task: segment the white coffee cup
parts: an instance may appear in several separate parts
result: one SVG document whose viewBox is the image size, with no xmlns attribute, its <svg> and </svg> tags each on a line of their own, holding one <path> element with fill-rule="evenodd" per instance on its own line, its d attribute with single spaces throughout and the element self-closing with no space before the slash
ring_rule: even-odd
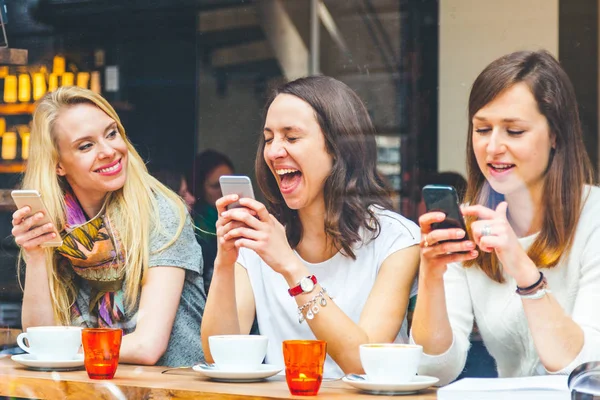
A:
<svg viewBox="0 0 600 400">
<path fill-rule="evenodd" d="M 74 359 L 80 348 L 82 343 L 82 328 L 78 327 L 60 326 L 43 326 L 39 327 L 29 327 L 25 332 L 18 335 L 17 340 L 19 347 L 39 360 L 58 361 Z M 27 344 L 24 343 L 27 338 Z"/>
<path fill-rule="evenodd" d="M 231 371 L 252 371 L 257 369 L 264 359 L 267 351 L 268 337 L 260 335 L 216 335 L 208 338 L 211 355 L 217 367 L 222 370 Z"/>
<path fill-rule="evenodd" d="M 402 383 L 409 382 L 415 377 L 420 361 L 422 353 L 422 346 L 409 344 L 362 344 L 359 349 L 361 363 L 369 381 L 377 383 Z"/>
</svg>

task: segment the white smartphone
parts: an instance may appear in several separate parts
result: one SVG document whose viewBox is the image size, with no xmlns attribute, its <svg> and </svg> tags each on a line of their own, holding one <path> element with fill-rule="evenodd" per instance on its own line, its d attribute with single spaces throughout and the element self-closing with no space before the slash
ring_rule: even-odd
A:
<svg viewBox="0 0 600 400">
<path fill-rule="evenodd" d="M 42 211 L 44 215 L 44 218 L 36 223 L 33 227 L 37 227 L 52 222 L 48 216 L 47 209 L 44 204 L 40 193 L 36 190 L 12 190 L 11 195 L 18 209 L 28 206 L 32 209 L 29 215 L 33 215 L 38 212 Z M 58 232 L 54 231 L 57 235 L 56 237 L 45 242 L 40 247 L 57 247 L 61 246 L 63 242 Z"/>
<path fill-rule="evenodd" d="M 255 199 L 254 194 L 250 178 L 246 176 L 240 176 L 224 175 L 219 178 L 221 189 L 223 196 L 227 195 L 236 194 L 241 198 L 250 198 Z M 229 209 L 237 207 L 241 207 L 238 201 L 236 201 L 228 206 L 227 209 Z"/>
</svg>

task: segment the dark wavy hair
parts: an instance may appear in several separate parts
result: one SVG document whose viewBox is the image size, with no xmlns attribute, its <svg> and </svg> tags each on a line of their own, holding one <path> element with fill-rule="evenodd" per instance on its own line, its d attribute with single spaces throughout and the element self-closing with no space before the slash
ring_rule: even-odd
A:
<svg viewBox="0 0 600 400">
<path fill-rule="evenodd" d="M 325 202 L 325 232 L 332 241 L 333 245 L 345 255 L 355 259 L 353 244 L 361 242 L 360 229 L 364 228 L 376 237 L 380 231 L 380 224 L 370 206 L 377 206 L 388 209 L 392 208 L 388 190 L 376 170 L 377 152 L 375 138 L 375 130 L 365 106 L 353 90 L 343 83 L 330 77 L 320 76 L 312 76 L 295 80 L 275 89 L 271 94 L 265 106 L 265 119 L 269 108 L 276 97 L 281 94 L 293 95 L 309 104 L 324 135 L 327 150 L 333 159 L 332 170 L 325 182 L 323 190 Z M 263 154 L 265 142 L 261 133 L 255 163 L 257 181 L 267 201 L 268 208 L 286 228 L 287 239 L 293 248 L 301 241 L 303 230 L 296 210 L 288 208 L 281 194 L 276 180 L 265 161 Z"/>
<path fill-rule="evenodd" d="M 556 149 L 551 152 L 547 169 L 543 191 L 544 213 L 541 231 L 528 251 L 528 255 L 538 268 L 549 268 L 556 266 L 562 256 L 568 253 L 571 247 L 584 201 L 582 197 L 584 185 L 593 183 L 593 170 L 584 146 L 575 91 L 569 78 L 556 59 L 546 51 L 519 51 L 504 56 L 492 62 L 482 71 L 473 84 L 469 100 L 469 125 L 467 145 L 467 169 L 468 181 L 465 202 L 473 204 L 482 204 L 493 209 L 505 198 L 491 188 L 478 165 L 473 148 L 473 117 L 482 108 L 510 87 L 522 82 L 528 86 L 535 99 L 540 113 L 547 119 L 550 134 L 555 136 Z M 499 261 L 495 253 L 480 252 L 477 258 L 464 263 L 467 267 L 477 265 L 492 279 L 498 282 L 504 281 Z"/>
</svg>

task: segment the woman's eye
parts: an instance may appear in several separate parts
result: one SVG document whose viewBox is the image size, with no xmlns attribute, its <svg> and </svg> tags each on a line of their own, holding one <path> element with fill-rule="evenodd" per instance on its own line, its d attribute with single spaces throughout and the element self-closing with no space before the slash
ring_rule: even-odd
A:
<svg viewBox="0 0 600 400">
<path fill-rule="evenodd" d="M 118 131 L 114 130 L 110 132 L 107 137 L 109 138 L 113 138 L 116 137 L 117 133 L 117 132 Z"/>
<path fill-rule="evenodd" d="M 289 137 L 286 139 L 290 142 L 294 142 L 298 140 L 298 138 L 296 137 Z"/>
<path fill-rule="evenodd" d="M 486 133 L 491 131 L 491 128 L 478 128 L 474 130 L 478 133 Z"/>
<path fill-rule="evenodd" d="M 87 143 L 82 145 L 81 145 L 77 148 L 81 151 L 84 151 L 90 148 L 91 148 L 92 144 L 91 143 Z"/>
<path fill-rule="evenodd" d="M 511 135 L 519 135 L 525 132 L 523 131 L 525 130 L 512 130 L 508 129 L 507 132 Z"/>
<path fill-rule="evenodd" d="M 265 143 L 270 143 L 273 139 L 274 138 L 264 138 Z"/>
</svg>

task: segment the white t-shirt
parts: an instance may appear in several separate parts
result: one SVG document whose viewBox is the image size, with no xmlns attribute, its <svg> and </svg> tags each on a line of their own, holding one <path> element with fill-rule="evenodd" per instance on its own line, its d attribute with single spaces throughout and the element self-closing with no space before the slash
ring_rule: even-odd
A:
<svg viewBox="0 0 600 400">
<path fill-rule="evenodd" d="M 486 348 L 495 359 L 499 377 L 513 377 L 552 374 L 568 374 L 577 366 L 585 361 L 600 361 L 600 188 L 587 186 L 583 197 L 589 194 L 581 213 L 570 252 L 554 267 L 542 269 L 552 294 L 567 315 L 582 328 L 584 335 L 584 344 L 580 352 L 571 363 L 561 370 L 554 372 L 547 371 L 541 363 L 532 338 L 520 296 L 515 293 L 516 284 L 513 278 L 504 272 L 505 283 L 499 283 L 492 280 L 478 267 L 464 268 L 461 263 L 449 264 L 444 277 L 445 294 L 448 314 L 453 334 L 453 343 L 445 353 L 438 355 L 423 355 L 418 374 L 439 377 L 441 386 L 450 382 L 458 376 L 464 367 L 469 347 L 469 336 L 475 318 Z M 536 234 L 518 240 L 524 249 L 528 249 L 535 240 Z"/>
<path fill-rule="evenodd" d="M 373 286 L 380 268 L 385 259 L 394 252 L 419 243 L 420 231 L 417 225 L 398 214 L 391 211 L 374 208 L 381 226 L 381 231 L 378 237 L 361 245 L 355 245 L 356 261 L 339 253 L 328 260 L 317 264 L 302 261 L 317 278 L 320 285 L 325 288 L 338 307 L 357 324 L 361 313 Z M 288 285 L 283 276 L 271 269 L 254 251 L 242 248 L 239 254 L 238 263 L 247 269 L 255 299 L 257 317 L 260 333 L 269 337 L 269 341 L 266 362 L 284 367 L 282 348 L 282 341 L 294 339 L 316 339 L 306 322 L 298 323 L 297 303 L 288 293 Z M 328 378 L 340 378 L 344 373 L 328 355 L 324 367 L 324 376 Z M 408 342 L 406 316 L 396 342 Z M 411 296 L 417 293 L 416 279 L 411 292 Z M 365 232 L 361 230 L 361 237 L 365 238 Z"/>
</svg>

